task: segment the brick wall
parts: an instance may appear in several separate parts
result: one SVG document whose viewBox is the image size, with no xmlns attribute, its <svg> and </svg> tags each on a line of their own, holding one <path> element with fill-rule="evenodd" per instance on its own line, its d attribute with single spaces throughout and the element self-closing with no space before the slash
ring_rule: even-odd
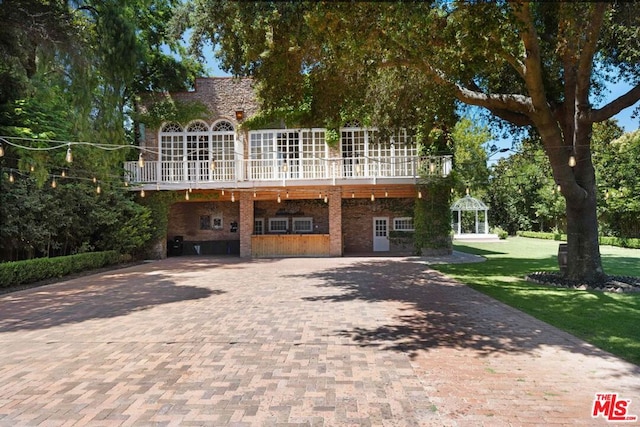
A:
<svg viewBox="0 0 640 427">
<path fill-rule="evenodd" d="M 237 129 L 240 123 L 236 119 L 235 111 L 243 110 L 245 119 L 255 115 L 259 108 L 254 93 L 252 80 L 247 78 L 239 79 L 223 77 L 215 77 L 211 78 L 196 78 L 195 90 L 188 92 L 178 92 L 170 94 L 171 99 L 182 101 L 199 101 L 206 105 L 211 115 L 204 120 L 210 125 L 221 119 L 229 120 Z M 142 145 L 154 151 L 158 151 L 158 129 L 144 129 L 144 140 Z M 161 98 L 156 94 L 154 97 L 150 97 L 143 102 L 140 109 L 144 111 L 145 105 Z M 157 156 L 150 152 L 144 154 L 148 160 L 157 160 Z M 246 133 L 241 131 L 238 135 L 241 141 L 246 141 Z"/>
<path fill-rule="evenodd" d="M 373 217 L 389 217 L 389 231 L 393 231 L 393 218 L 398 217 L 413 217 L 413 211 L 414 199 L 383 199 L 379 198 L 372 202 L 367 199 L 343 199 L 342 206 L 342 228 L 344 239 L 344 253 L 373 252 Z M 406 250 L 406 248 L 398 248 L 398 250 Z"/>
<path fill-rule="evenodd" d="M 203 241 L 240 240 L 239 231 L 231 232 L 230 227 L 232 222 L 239 222 L 239 203 L 225 202 L 179 202 L 172 205 L 169 212 L 168 234 L 167 238 L 170 240 L 177 236 L 183 236 L 185 241 Z M 205 216 L 207 215 L 211 216 L 213 222 L 213 218 L 218 217 L 222 218 L 222 229 L 216 229 L 200 230 L 200 216 Z"/>
</svg>

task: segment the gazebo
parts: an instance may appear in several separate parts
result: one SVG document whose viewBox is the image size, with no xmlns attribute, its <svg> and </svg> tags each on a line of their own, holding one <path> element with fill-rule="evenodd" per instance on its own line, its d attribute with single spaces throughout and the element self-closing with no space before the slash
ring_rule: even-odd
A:
<svg viewBox="0 0 640 427">
<path fill-rule="evenodd" d="M 452 221 L 452 228 L 455 233 L 455 237 L 468 236 L 469 234 L 480 235 L 488 235 L 488 211 L 489 209 L 485 203 L 467 194 L 466 196 L 454 202 L 450 209 L 453 212 L 457 213 Z M 471 211 L 475 213 L 475 225 L 473 233 L 463 233 L 462 224 L 462 213 L 466 211 Z M 479 212 L 482 212 L 482 217 L 479 219 Z"/>
</svg>

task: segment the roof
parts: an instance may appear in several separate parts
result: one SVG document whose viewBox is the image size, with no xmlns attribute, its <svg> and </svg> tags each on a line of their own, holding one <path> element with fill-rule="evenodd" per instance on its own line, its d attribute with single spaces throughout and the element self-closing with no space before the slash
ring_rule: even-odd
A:
<svg viewBox="0 0 640 427">
<path fill-rule="evenodd" d="M 466 196 L 454 202 L 450 209 L 453 211 L 484 211 L 489 209 L 486 204 L 479 200 L 474 198 L 467 194 Z"/>
</svg>

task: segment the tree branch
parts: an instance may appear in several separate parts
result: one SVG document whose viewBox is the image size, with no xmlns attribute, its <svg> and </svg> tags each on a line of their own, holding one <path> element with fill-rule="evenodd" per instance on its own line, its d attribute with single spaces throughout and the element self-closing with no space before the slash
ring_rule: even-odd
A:
<svg viewBox="0 0 640 427">
<path fill-rule="evenodd" d="M 589 23 L 585 31 L 586 41 L 580 52 L 578 63 L 576 90 L 576 99 L 581 104 L 587 104 L 588 102 L 591 83 L 590 80 L 593 64 L 593 58 L 597 49 L 597 45 L 606 10 L 610 5 L 604 2 L 595 4 L 590 14 Z"/>
<path fill-rule="evenodd" d="M 617 98 L 599 109 L 592 110 L 589 116 L 590 122 L 602 122 L 612 117 L 624 109 L 633 105 L 640 100 L 640 84 L 634 87 L 626 93 Z"/>
</svg>

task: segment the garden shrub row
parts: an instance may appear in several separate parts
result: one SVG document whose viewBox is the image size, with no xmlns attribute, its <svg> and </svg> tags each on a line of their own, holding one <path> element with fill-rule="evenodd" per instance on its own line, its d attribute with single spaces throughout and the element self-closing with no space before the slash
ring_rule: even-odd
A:
<svg viewBox="0 0 640 427">
<path fill-rule="evenodd" d="M 83 253 L 74 255 L 49 258 L 42 258 L 20 261 L 0 263 L 0 288 L 31 283 L 52 278 L 58 278 L 70 274 L 103 267 L 120 263 L 121 257 L 119 253 L 115 251 L 105 251 L 101 252 Z"/>
<path fill-rule="evenodd" d="M 607 245 L 621 247 L 625 248 L 640 249 L 640 239 L 634 238 L 627 238 L 604 236 L 600 236 L 599 241 L 601 245 Z M 517 236 L 543 239 L 561 241 L 567 241 L 567 234 L 545 232 L 518 231 Z"/>
</svg>

